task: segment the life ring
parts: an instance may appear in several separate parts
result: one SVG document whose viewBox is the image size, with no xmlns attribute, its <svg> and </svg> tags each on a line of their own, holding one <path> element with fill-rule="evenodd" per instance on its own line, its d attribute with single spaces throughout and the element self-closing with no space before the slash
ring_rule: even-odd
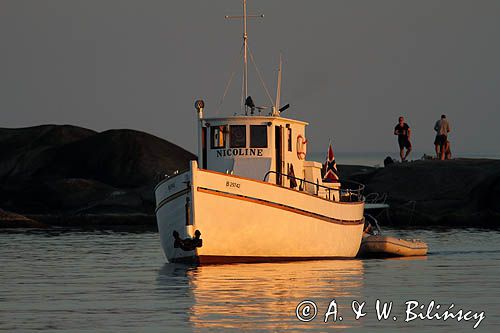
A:
<svg viewBox="0 0 500 333">
<path fill-rule="evenodd" d="M 299 134 L 297 137 L 297 156 L 300 160 L 304 160 L 306 156 L 306 147 L 307 141 L 303 136 Z"/>
</svg>

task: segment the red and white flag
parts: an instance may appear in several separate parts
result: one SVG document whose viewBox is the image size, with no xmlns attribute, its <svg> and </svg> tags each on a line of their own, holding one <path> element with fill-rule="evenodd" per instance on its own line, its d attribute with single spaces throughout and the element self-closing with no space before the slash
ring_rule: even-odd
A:
<svg viewBox="0 0 500 333">
<path fill-rule="evenodd" d="M 331 143 L 329 146 L 327 157 L 324 166 L 324 173 L 323 182 L 325 182 L 334 183 L 339 182 L 339 176 L 332 147 Z"/>
</svg>

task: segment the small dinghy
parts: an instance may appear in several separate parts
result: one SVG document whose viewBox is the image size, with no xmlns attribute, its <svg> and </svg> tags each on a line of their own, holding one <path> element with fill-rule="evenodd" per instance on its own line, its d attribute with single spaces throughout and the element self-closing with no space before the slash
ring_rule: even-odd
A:
<svg viewBox="0 0 500 333">
<path fill-rule="evenodd" d="M 389 257 L 412 256 L 424 256 L 427 254 L 428 248 L 427 244 L 420 240 L 415 239 L 407 240 L 389 236 L 375 235 L 371 235 L 363 238 L 358 255 L 361 257 Z"/>
<path fill-rule="evenodd" d="M 362 239 L 359 251 L 357 256 L 363 258 L 377 258 L 396 257 L 419 256 L 423 256 L 427 255 L 428 247 L 426 243 L 417 239 L 402 239 L 390 236 L 382 235 L 375 219 L 367 214 L 367 216 L 373 220 L 375 228 L 374 229 L 370 222 L 365 229 L 365 234 Z"/>
</svg>

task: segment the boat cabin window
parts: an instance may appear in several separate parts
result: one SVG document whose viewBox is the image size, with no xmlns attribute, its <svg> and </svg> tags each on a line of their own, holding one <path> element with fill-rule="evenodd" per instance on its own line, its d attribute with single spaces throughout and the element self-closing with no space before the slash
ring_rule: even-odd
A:
<svg viewBox="0 0 500 333">
<path fill-rule="evenodd" d="M 250 125 L 250 147 L 253 148 L 267 148 L 268 143 L 267 142 L 267 125 Z"/>
<path fill-rule="evenodd" d="M 225 126 L 223 125 L 221 126 L 214 126 L 210 127 L 211 131 L 211 149 L 220 148 L 225 148 Z"/>
<path fill-rule="evenodd" d="M 230 134 L 230 147 L 233 148 L 242 148 L 246 147 L 246 126 L 244 125 L 231 125 L 229 130 Z"/>
</svg>

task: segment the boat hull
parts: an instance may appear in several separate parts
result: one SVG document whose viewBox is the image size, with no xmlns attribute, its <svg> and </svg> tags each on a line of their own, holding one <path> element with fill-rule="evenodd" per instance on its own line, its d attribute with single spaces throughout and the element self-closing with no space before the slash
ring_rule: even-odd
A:
<svg viewBox="0 0 500 333">
<path fill-rule="evenodd" d="M 229 175 L 192 168 L 190 171 L 160 185 L 156 191 L 158 205 L 157 218 L 162 247 L 169 262 L 181 262 L 190 261 L 202 264 L 210 264 L 244 262 L 265 262 L 351 258 L 355 257 L 360 245 L 364 223 L 363 212 L 363 203 L 344 203 L 334 202 L 271 184 Z M 182 239 L 192 239 L 196 230 L 201 232 L 202 245 L 191 250 L 184 250 L 175 247 L 173 234 L 176 230 Z M 170 187 L 178 191 L 167 191 L 170 182 Z"/>
</svg>

